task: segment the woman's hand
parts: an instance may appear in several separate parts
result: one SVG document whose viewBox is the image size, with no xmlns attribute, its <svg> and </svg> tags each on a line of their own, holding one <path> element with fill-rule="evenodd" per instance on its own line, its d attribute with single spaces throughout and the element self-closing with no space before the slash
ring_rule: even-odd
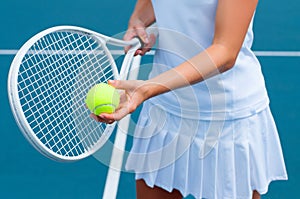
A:
<svg viewBox="0 0 300 199">
<path fill-rule="evenodd" d="M 130 18 L 127 32 L 124 36 L 124 40 L 130 40 L 135 37 L 139 37 L 142 41 L 144 46 L 136 51 L 136 55 L 143 55 L 148 51 L 149 51 L 152 46 L 155 42 L 155 38 L 152 43 L 153 36 L 149 36 L 146 31 L 146 28 L 155 22 L 155 16 L 153 6 L 151 0 L 137 0 L 134 10 Z M 124 52 L 128 51 L 130 47 L 126 47 Z"/>
<path fill-rule="evenodd" d="M 127 115 L 135 111 L 138 106 L 144 101 L 148 98 L 146 86 L 145 88 L 145 81 L 137 80 L 129 80 L 125 81 L 119 80 L 112 80 L 108 82 L 108 83 L 113 86 L 117 89 L 123 90 L 121 94 L 120 104 L 115 112 L 111 114 L 103 113 L 98 116 L 92 113 L 90 116 L 94 119 L 99 122 L 102 122 L 110 124 L 121 119 Z"/>
<path fill-rule="evenodd" d="M 142 42 L 143 43 L 142 48 L 138 49 L 135 53 L 135 55 L 143 55 L 147 52 L 151 50 L 152 47 L 155 43 L 155 39 L 156 41 L 155 35 L 151 34 L 149 35 L 146 31 L 146 27 L 143 22 L 138 19 L 135 19 L 130 22 L 128 29 L 126 32 L 126 33 L 123 38 L 126 41 L 130 40 L 136 37 L 138 37 Z M 124 48 L 126 53 L 130 48 L 130 46 L 128 46 Z"/>
</svg>

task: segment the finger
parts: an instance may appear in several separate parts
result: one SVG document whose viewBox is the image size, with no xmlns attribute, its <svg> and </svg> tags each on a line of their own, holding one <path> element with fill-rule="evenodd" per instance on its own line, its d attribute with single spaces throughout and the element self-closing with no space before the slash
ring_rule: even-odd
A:
<svg viewBox="0 0 300 199">
<path fill-rule="evenodd" d="M 134 56 L 138 55 L 142 55 L 142 52 L 144 52 L 140 49 L 138 49 L 138 51 L 137 49 L 134 55 Z"/>
<path fill-rule="evenodd" d="M 129 112 L 127 108 L 122 108 L 111 114 L 103 113 L 100 115 L 100 117 L 107 121 L 118 121 L 125 117 L 125 116 L 129 114 Z"/>
<path fill-rule="evenodd" d="M 137 36 L 137 34 L 134 29 L 128 29 L 123 38 L 124 41 L 128 41 L 132 39 Z M 124 49 L 125 53 L 127 53 L 131 47 L 132 46 L 125 46 Z"/>
<path fill-rule="evenodd" d="M 98 122 L 109 124 L 111 124 L 115 122 L 115 120 L 102 120 Z"/>
<path fill-rule="evenodd" d="M 146 45 L 150 42 L 149 41 L 148 35 L 145 29 L 145 27 L 138 27 L 137 29 L 136 27 L 137 36 L 141 39 L 144 44 L 145 45 Z"/>
<path fill-rule="evenodd" d="M 90 114 L 90 118 L 94 119 L 95 121 L 100 122 L 101 118 L 96 115 L 92 113 Z"/>
<path fill-rule="evenodd" d="M 145 54 L 151 50 L 151 46 L 150 48 L 146 46 L 145 47 L 140 50 L 139 49 L 138 55 L 144 56 Z"/>
<path fill-rule="evenodd" d="M 109 80 L 108 83 L 110 85 L 116 88 L 116 89 L 127 90 L 131 88 L 131 86 L 130 81 L 122 80 Z"/>
<path fill-rule="evenodd" d="M 156 41 L 156 38 L 154 34 L 150 34 L 152 35 L 149 35 L 149 43 L 144 45 L 144 46 L 139 53 L 142 57 L 146 52 L 147 52 L 151 50 L 151 49 L 154 45 Z"/>
<path fill-rule="evenodd" d="M 96 121 L 99 122 L 109 124 L 111 124 L 116 121 L 113 119 L 108 119 L 101 117 L 103 116 L 98 116 L 92 113 L 91 115 L 90 113 L 90 117 Z"/>
</svg>

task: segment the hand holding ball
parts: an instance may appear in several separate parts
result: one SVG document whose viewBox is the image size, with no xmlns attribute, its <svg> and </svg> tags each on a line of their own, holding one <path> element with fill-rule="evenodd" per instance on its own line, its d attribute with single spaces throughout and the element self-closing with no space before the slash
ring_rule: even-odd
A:
<svg viewBox="0 0 300 199">
<path fill-rule="evenodd" d="M 104 83 L 100 83 L 95 85 L 88 91 L 85 102 L 89 110 L 96 115 L 100 115 L 102 113 L 113 113 L 119 105 L 120 100 L 120 96 L 118 92 L 114 87 Z"/>
</svg>

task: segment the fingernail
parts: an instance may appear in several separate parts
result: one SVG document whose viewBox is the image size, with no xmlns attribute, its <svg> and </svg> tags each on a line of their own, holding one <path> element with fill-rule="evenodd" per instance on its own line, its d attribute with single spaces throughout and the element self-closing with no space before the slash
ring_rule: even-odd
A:
<svg viewBox="0 0 300 199">
<path fill-rule="evenodd" d="M 114 84 L 115 82 L 115 80 L 108 80 L 108 83 Z"/>
</svg>

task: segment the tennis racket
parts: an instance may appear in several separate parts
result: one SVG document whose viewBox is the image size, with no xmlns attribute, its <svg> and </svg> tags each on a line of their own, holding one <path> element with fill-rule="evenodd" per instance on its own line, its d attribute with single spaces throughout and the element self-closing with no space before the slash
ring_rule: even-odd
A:
<svg viewBox="0 0 300 199">
<path fill-rule="evenodd" d="M 21 48 L 16 55 L 11 65 L 8 78 L 8 93 L 11 109 L 17 124 L 24 135 L 31 144 L 41 153 L 47 157 L 57 161 L 74 161 L 82 159 L 92 154 L 101 148 L 109 138 L 114 129 L 116 123 L 111 124 L 99 123 L 89 117 L 90 111 L 85 107 L 84 100 L 89 89 L 94 85 L 101 82 L 106 82 L 111 79 L 126 79 L 132 62 L 135 51 L 142 46 L 141 41 L 137 38 L 127 41 L 112 38 L 84 28 L 72 26 L 57 26 L 45 30 L 37 34 L 27 41 Z M 121 48 L 126 46 L 131 46 L 131 49 L 126 53 L 119 73 L 119 71 L 112 54 L 115 46 Z M 149 27 L 146 31 L 150 34 L 156 34 L 155 27 Z"/>
</svg>

